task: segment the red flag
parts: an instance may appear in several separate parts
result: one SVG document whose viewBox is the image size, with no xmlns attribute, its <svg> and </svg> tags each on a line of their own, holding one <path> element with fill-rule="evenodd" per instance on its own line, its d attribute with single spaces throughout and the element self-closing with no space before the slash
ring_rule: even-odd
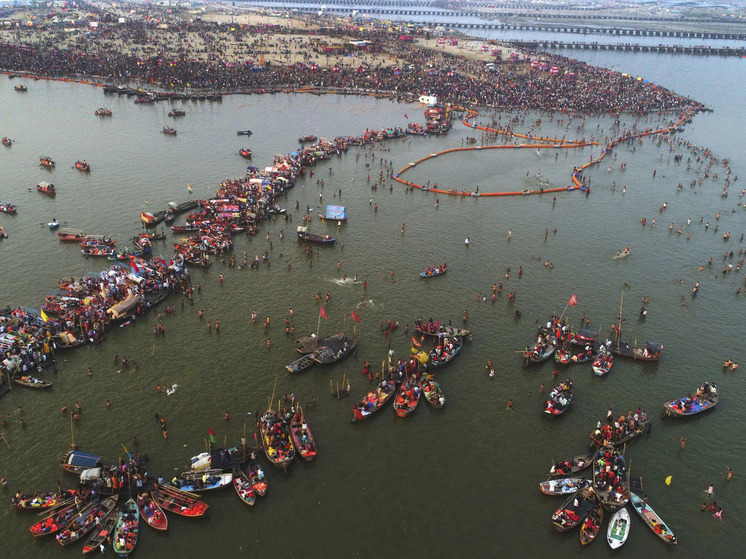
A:
<svg viewBox="0 0 746 559">
<path fill-rule="evenodd" d="M 569 305 L 573 307 L 577 305 L 578 299 L 576 295 L 577 294 L 573 294 L 570 299 L 568 303 Z"/>
<path fill-rule="evenodd" d="M 323 308 L 324 307 L 320 307 L 320 316 L 326 319 L 328 318 Z"/>
<path fill-rule="evenodd" d="M 140 269 L 135 262 L 132 256 L 130 256 L 130 265 L 132 270 L 135 275 L 137 275 L 140 273 Z"/>
<path fill-rule="evenodd" d="M 351 318 L 357 323 L 361 322 L 360 321 L 360 318 L 358 314 L 353 310 L 351 314 Z"/>
<path fill-rule="evenodd" d="M 216 441 L 216 439 L 214 431 L 210 428 L 208 429 L 209 435 L 209 439 L 210 443 L 215 443 Z"/>
</svg>

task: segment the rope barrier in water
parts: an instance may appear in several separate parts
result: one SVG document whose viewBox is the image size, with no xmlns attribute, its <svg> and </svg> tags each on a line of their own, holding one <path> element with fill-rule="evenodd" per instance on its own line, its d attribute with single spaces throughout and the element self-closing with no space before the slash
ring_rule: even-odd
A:
<svg viewBox="0 0 746 559">
<path fill-rule="evenodd" d="M 467 151 L 479 151 L 493 149 L 516 149 L 525 148 L 546 149 L 568 149 L 591 146 L 601 144 L 597 142 L 589 142 L 584 139 L 580 140 L 570 140 L 551 138 L 535 137 L 477 125 L 468 121 L 478 115 L 477 111 L 456 106 L 455 111 L 463 110 L 467 113 L 461 122 L 467 127 L 493 133 L 546 142 L 542 144 L 513 144 L 452 148 L 428 155 L 406 166 L 397 173 L 392 175 L 392 179 L 408 187 L 445 195 L 481 197 L 519 196 L 537 194 L 568 192 L 579 190 L 589 192 L 589 188 L 583 185 L 578 176 L 582 176 L 583 170 L 602 161 L 605 156 L 619 143 L 649 135 L 669 133 L 674 130 L 678 130 L 683 122 L 689 117 L 692 107 L 685 109 L 676 123 L 671 126 L 655 130 L 644 131 L 636 134 L 628 134 L 610 142 L 599 157 L 575 169 L 571 175 L 572 185 L 557 188 L 503 192 L 485 192 L 469 191 L 453 189 L 445 190 L 422 185 L 402 179 L 401 175 L 421 163 L 446 154 Z"/>
</svg>

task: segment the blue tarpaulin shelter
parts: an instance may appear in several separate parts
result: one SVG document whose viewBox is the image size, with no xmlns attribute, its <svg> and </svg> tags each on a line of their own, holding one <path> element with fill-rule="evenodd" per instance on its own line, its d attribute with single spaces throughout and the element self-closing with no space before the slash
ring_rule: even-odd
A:
<svg viewBox="0 0 746 559">
<path fill-rule="evenodd" d="M 325 218 L 329 219 L 342 220 L 346 219 L 346 206 L 327 205 Z"/>
</svg>

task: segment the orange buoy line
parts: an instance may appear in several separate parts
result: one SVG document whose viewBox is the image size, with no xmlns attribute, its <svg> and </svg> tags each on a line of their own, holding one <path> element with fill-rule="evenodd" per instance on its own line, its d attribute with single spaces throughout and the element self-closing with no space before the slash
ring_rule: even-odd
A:
<svg viewBox="0 0 746 559">
<path fill-rule="evenodd" d="M 531 136 L 477 125 L 468 121 L 477 116 L 478 112 L 474 110 L 458 107 L 451 110 L 464 110 L 467 114 L 462 120 L 462 124 L 470 128 L 496 133 L 504 135 L 526 139 L 531 139 L 539 141 L 555 143 L 571 144 L 576 143 L 586 145 L 599 145 L 599 142 L 587 142 L 584 140 L 567 140 L 555 138 L 550 138 Z"/>
<path fill-rule="evenodd" d="M 628 134 L 610 142 L 599 157 L 575 169 L 571 176 L 572 185 L 558 188 L 504 192 L 470 192 L 463 190 L 459 191 L 455 189 L 446 190 L 433 188 L 402 179 L 400 175 L 422 163 L 445 154 L 466 151 L 478 151 L 492 149 L 500 149 L 537 148 L 566 149 L 598 145 L 600 142 L 588 142 L 584 140 L 578 140 L 572 141 L 553 138 L 545 138 L 531 137 L 531 139 L 549 143 L 539 144 L 515 144 L 487 146 L 452 148 L 431 154 L 411 163 L 392 176 L 392 179 L 409 187 L 440 194 L 456 196 L 489 197 L 512 196 L 565 192 L 580 190 L 590 191 L 580 181 L 578 177 L 584 169 L 601 162 L 606 155 L 617 145 L 622 142 L 650 135 L 668 133 L 679 128 L 688 117 L 694 107 L 688 107 L 681 115 L 678 121 L 669 127 L 653 130 L 644 131 L 636 134 Z M 529 138 L 528 136 L 479 126 L 469 122 L 479 112 L 455 106 L 452 110 L 463 110 L 468 113 L 462 120 L 463 125 L 475 129 L 523 138 Z"/>
</svg>

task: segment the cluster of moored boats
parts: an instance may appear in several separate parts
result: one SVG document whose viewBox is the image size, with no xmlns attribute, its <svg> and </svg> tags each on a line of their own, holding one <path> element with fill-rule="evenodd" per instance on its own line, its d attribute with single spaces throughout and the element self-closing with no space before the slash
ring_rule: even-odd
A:
<svg viewBox="0 0 746 559">
<path fill-rule="evenodd" d="M 647 496 L 641 496 L 631 477 L 625 456 L 626 444 L 650 430 L 649 420 L 644 411 L 639 409 L 615 420 L 610 411 L 605 425 L 600 420 L 597 427 L 590 435 L 592 453 L 575 456 L 554 464 L 548 474 L 548 479 L 540 484 L 540 489 L 544 494 L 563 496 L 567 498 L 552 516 L 552 523 L 556 530 L 563 532 L 580 527 L 580 543 L 585 546 L 595 540 L 601 530 L 605 511 L 612 513 L 607 528 L 607 543 L 614 549 L 621 547 L 626 541 L 630 530 L 630 516 L 625 507 L 628 503 L 639 515 L 647 526 L 663 541 L 670 544 L 677 544 L 677 538 L 673 532 L 653 509 L 649 506 Z M 664 404 L 664 414 L 676 416 L 690 416 L 710 409 L 718 403 L 719 397 L 716 385 L 704 382 L 695 392 Z M 592 468 L 591 480 L 577 475 L 588 468 Z"/>
<path fill-rule="evenodd" d="M 255 458 L 255 449 L 237 448 L 212 450 L 193 457 L 189 469 L 168 481 L 149 477 L 139 453 L 118 465 L 105 465 L 101 457 L 74 449 L 67 452 L 60 461 L 63 470 L 80 478 L 75 489 L 62 490 L 61 483 L 55 492 L 36 491 L 29 494 L 18 493 L 11 498 L 11 504 L 18 511 L 30 511 L 44 515 L 29 528 L 35 538 L 54 536 L 60 545 L 66 546 L 85 540 L 83 554 L 104 550 L 108 544 L 118 556 L 126 556 L 134 551 L 140 532 L 140 521 L 158 531 L 168 530 L 168 513 L 197 519 L 207 514 L 209 507 L 195 491 L 204 492 L 232 486 L 240 500 L 251 507 L 267 490 L 267 478 Z M 303 425 L 295 429 L 299 442 L 299 453 L 306 458 L 315 454 L 315 444 L 308 442 L 310 431 L 304 431 L 306 419 L 301 419 Z"/>
<path fill-rule="evenodd" d="M 566 321 L 553 316 L 547 324 L 539 328 L 539 334 L 536 342 L 527 347 L 523 354 L 524 367 L 549 360 L 553 355 L 557 365 L 564 366 L 588 362 L 592 364 L 593 372 L 598 376 L 603 376 L 612 369 L 614 355 L 641 361 L 658 361 L 662 356 L 663 345 L 659 343 L 650 341 L 638 348 L 636 341 L 633 347 L 629 343 L 619 340 L 618 335 L 615 340 L 607 339 L 603 342 L 599 341 L 597 331 L 586 328 L 580 328 L 576 331 Z"/>
<path fill-rule="evenodd" d="M 435 375 L 430 372 L 432 368 L 442 367 L 457 357 L 462 349 L 464 339 L 471 339 L 471 333 L 466 330 L 442 326 L 438 323 L 431 320 L 427 323 L 419 319 L 416 325 L 416 331 L 422 335 L 422 341 L 427 337 L 433 338 L 432 348 L 428 351 L 422 350 L 422 342 L 413 337 L 413 356 L 407 360 L 399 360 L 395 365 L 391 363 L 392 352 L 389 353 L 388 375 L 382 371 L 382 379 L 374 390 L 369 392 L 353 406 L 353 422 L 365 420 L 384 407 L 388 401 L 392 401 L 395 414 L 400 417 L 405 417 L 414 412 L 423 396 L 426 402 L 437 410 L 443 408 L 446 402 L 445 396 Z"/>
</svg>

